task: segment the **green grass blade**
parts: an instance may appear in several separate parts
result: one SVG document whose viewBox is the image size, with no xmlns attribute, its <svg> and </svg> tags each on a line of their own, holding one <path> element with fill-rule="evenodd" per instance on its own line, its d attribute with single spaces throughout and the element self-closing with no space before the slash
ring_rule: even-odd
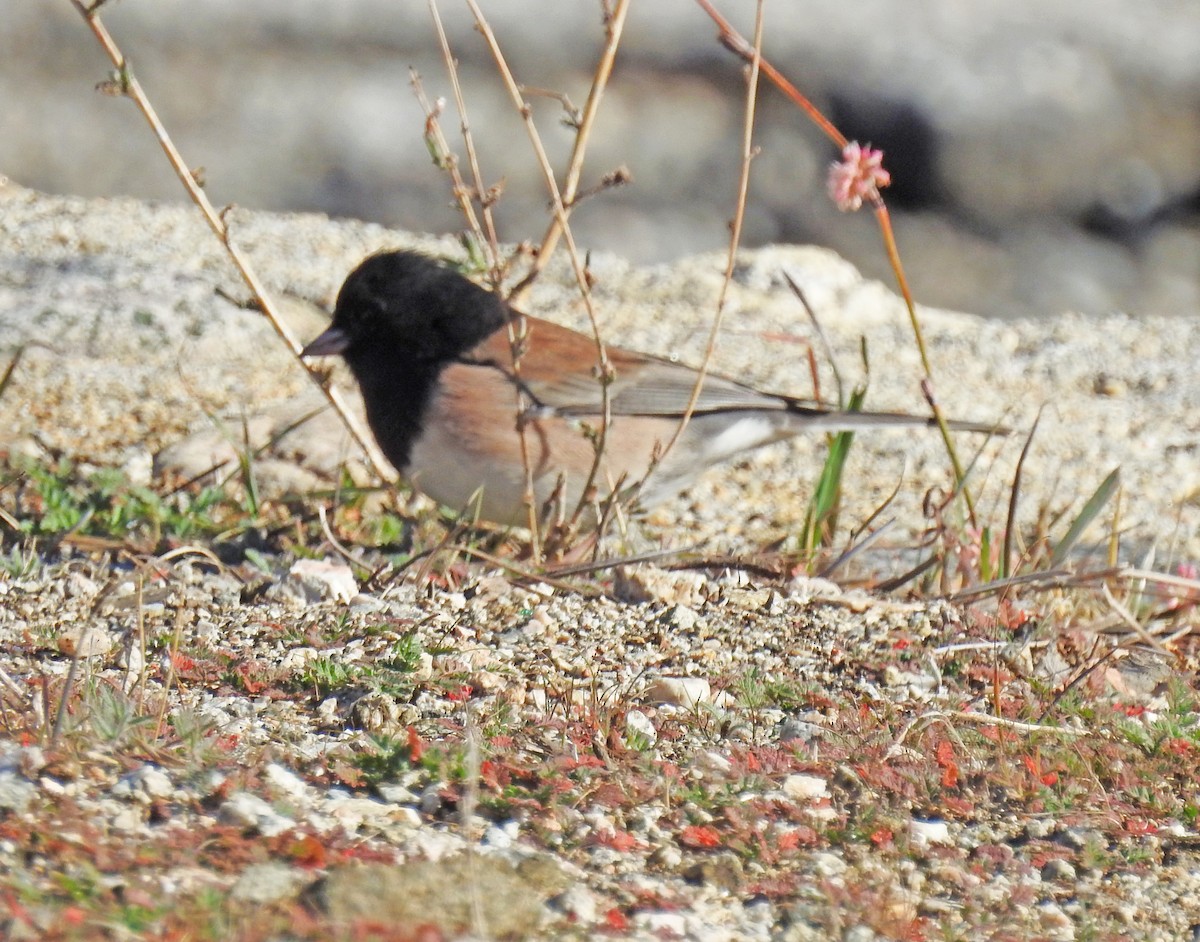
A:
<svg viewBox="0 0 1200 942">
<path fill-rule="evenodd" d="M 811 552 L 828 542 L 832 535 L 841 498 L 844 469 L 854 438 L 854 432 L 844 431 L 833 435 L 827 457 L 806 511 L 802 547 L 807 552 Z M 857 387 L 851 395 L 849 403 L 849 411 L 860 411 L 865 397 L 866 387 Z"/>
<path fill-rule="evenodd" d="M 1052 569 L 1062 564 L 1066 557 L 1102 509 L 1110 500 L 1120 485 L 1119 467 L 1111 471 L 1084 506 L 1070 527 L 1066 535 L 1055 547 L 1051 556 L 1050 565 Z"/>
</svg>

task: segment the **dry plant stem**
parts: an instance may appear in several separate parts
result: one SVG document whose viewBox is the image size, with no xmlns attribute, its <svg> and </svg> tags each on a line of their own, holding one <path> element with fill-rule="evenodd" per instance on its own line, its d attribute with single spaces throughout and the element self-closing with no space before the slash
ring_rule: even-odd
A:
<svg viewBox="0 0 1200 942">
<path fill-rule="evenodd" d="M 562 190 L 562 198 L 565 210 L 563 220 L 570 214 L 576 198 L 587 146 L 597 113 L 611 74 L 622 35 L 630 0 L 619 0 L 606 24 L 606 38 L 578 127 Z M 516 301 L 548 262 L 556 247 L 563 230 L 563 222 L 556 213 L 543 236 L 530 271 L 512 293 Z"/>
<path fill-rule="evenodd" d="M 460 127 L 474 183 L 474 192 L 479 203 L 485 232 L 481 230 L 475 216 L 467 188 L 457 170 L 457 160 L 446 160 L 464 213 L 489 257 L 489 275 L 493 289 L 498 289 L 502 279 L 502 266 L 491 200 L 488 196 L 467 114 L 456 62 L 449 45 L 435 0 L 429 0 L 430 10 L 438 36 L 443 58 L 451 83 L 460 120 Z M 520 379 L 520 363 L 525 337 L 524 319 L 518 324 L 509 321 L 506 325 L 515 380 L 514 403 L 516 422 L 524 476 L 524 498 L 533 559 L 538 562 L 542 556 L 541 536 L 535 498 L 532 464 L 522 414 L 525 408 Z M 438 142 L 449 155 L 449 150 L 443 138 Z"/>
<path fill-rule="evenodd" d="M 1187 589 L 1191 592 L 1200 593 L 1200 581 L 1170 574 L 1135 568 L 1116 567 L 1076 574 L 1064 568 L 1020 575 L 961 590 L 945 596 L 949 601 L 962 602 L 972 598 L 999 593 L 1015 586 L 1021 586 L 1030 591 L 1048 591 L 1087 586 L 1109 579 L 1138 580 L 1166 587 Z"/>
<path fill-rule="evenodd" d="M 0 376 L 0 397 L 2 397 L 12 378 L 25 351 L 25 344 L 21 344 L 16 348 L 11 359 Z"/>
<path fill-rule="evenodd" d="M 589 320 L 596 348 L 601 394 L 601 425 L 597 433 L 595 445 L 596 456 L 582 490 L 579 503 L 573 512 L 572 523 L 576 522 L 586 508 L 589 494 L 595 484 L 601 463 L 610 419 L 609 391 L 612 369 L 600 332 L 586 271 L 568 222 L 566 207 L 552 167 L 532 118 L 532 109 L 524 98 L 490 26 L 475 0 L 466 1 L 495 61 L 505 87 L 524 124 L 551 198 L 554 217 L 559 223 Z"/>
<path fill-rule="evenodd" d="M 221 214 L 215 209 L 170 138 L 135 76 L 131 72 L 128 62 L 99 18 L 97 4 L 90 7 L 79 0 L 69 0 L 87 23 L 117 70 L 119 77 L 121 93 L 133 101 L 148 123 L 178 178 L 218 238 L 252 294 L 258 306 L 309 376 L 327 398 L 380 477 L 387 481 L 395 481 L 396 475 L 361 428 L 336 389 L 325 384 L 318 373 L 308 367 L 299 357 L 302 346 L 279 317 L 270 303 L 264 288 L 247 261 L 232 243 L 229 230 Z"/>
<path fill-rule="evenodd" d="M 137 704 L 139 710 L 143 708 L 145 701 L 145 691 L 147 679 L 146 639 L 145 622 L 144 593 L 145 575 L 144 570 L 139 570 L 137 582 L 137 602 L 136 631 L 140 657 L 141 662 L 137 680 L 138 691 Z M 129 657 L 128 671 L 131 673 L 133 669 L 133 658 Z"/>
<path fill-rule="evenodd" d="M 465 729 L 466 749 L 462 803 L 460 814 L 460 829 L 466 842 L 468 871 L 470 875 L 467 890 L 470 897 L 472 933 L 479 939 L 492 938 L 484 915 L 479 868 L 480 864 L 475 845 L 475 814 L 479 799 L 481 772 L 481 737 L 474 705 L 468 701 L 465 706 Z"/>
<path fill-rule="evenodd" d="M 438 167 L 446 171 L 451 179 L 453 196 L 471 231 L 476 237 L 480 245 L 486 245 L 487 241 L 471 200 L 470 190 L 460 174 L 456 155 L 452 152 L 439 124 L 440 106 L 432 104 L 425 93 L 419 72 L 410 68 L 410 80 L 414 93 L 426 116 L 425 131 L 427 143 L 432 137 L 432 144 L 436 151 L 435 160 Z"/>
<path fill-rule="evenodd" d="M 948 715 L 955 719 L 980 725 L 987 725 L 1005 728 L 1020 732 L 1037 733 L 1045 733 L 1072 737 L 1088 735 L 1089 731 L 1042 725 L 1012 720 L 999 716 L 971 711 L 951 711 Z"/>
<path fill-rule="evenodd" d="M 325 506 L 318 506 L 318 516 L 323 535 L 336 554 L 345 560 L 352 566 L 357 567 L 361 570 L 365 568 L 362 563 L 351 554 L 337 539 L 333 533 L 328 518 L 328 514 Z"/>
<path fill-rule="evenodd" d="M 999 716 L 973 711 L 945 711 L 933 710 L 915 717 L 906 724 L 884 757 L 891 758 L 897 754 L 910 733 L 919 725 L 939 721 L 946 722 L 948 731 L 954 732 L 953 727 L 949 725 L 948 720 L 952 719 L 974 724 L 999 727 L 1026 733 L 1043 733 L 1073 737 L 1088 735 L 1088 731 L 1018 721 Z"/>
<path fill-rule="evenodd" d="M 760 45 L 751 46 L 708 0 L 697 0 L 698 4 L 719 27 L 719 39 L 724 46 L 748 62 L 759 59 L 761 70 L 776 87 L 806 114 L 841 151 L 849 143 L 844 135 L 783 75 L 768 61 L 762 58 Z M 904 273 L 890 220 L 890 216 L 881 196 L 876 192 L 871 199 L 884 242 L 885 248 L 907 308 L 927 381 L 932 384 L 932 369 L 914 301 Z M 962 466 L 953 443 L 945 418 L 931 393 L 927 397 L 937 423 L 973 525 L 976 525 L 973 499 L 964 482 Z"/>
<path fill-rule="evenodd" d="M 766 60 L 761 60 L 761 70 L 792 102 L 802 109 L 817 126 L 841 149 L 847 145 L 848 141 L 834 125 L 785 77 Z M 719 39 L 722 44 L 748 62 L 756 55 L 755 46 L 751 46 L 723 16 L 706 0 L 697 0 L 698 5 L 712 18 L 719 28 Z"/>
<path fill-rule="evenodd" d="M 1161 585 L 1188 589 L 1193 592 L 1200 593 L 1200 580 L 1142 569 L 1136 568 L 1117 567 L 1112 573 L 1121 578 L 1133 580 L 1142 580 Z"/>
<path fill-rule="evenodd" d="M 671 451 L 688 425 L 701 392 L 715 348 L 722 322 L 729 289 L 732 279 L 744 221 L 751 165 L 756 153 L 753 143 L 753 134 L 760 66 L 764 14 L 764 0 L 758 0 L 756 7 L 755 38 L 751 54 L 743 122 L 742 157 L 734 215 L 730 229 L 730 237 L 726 266 L 703 358 L 697 370 L 697 376 L 685 410 L 673 435 L 663 450 L 659 460 Z"/>
<path fill-rule="evenodd" d="M 1160 641 L 1150 634 L 1138 621 L 1125 605 L 1120 602 L 1113 594 L 1107 582 L 1101 582 L 1101 588 L 1105 599 L 1124 624 L 1129 627 L 1140 640 L 1164 656 L 1170 658 L 1171 654 Z"/>
<path fill-rule="evenodd" d="M 460 120 L 460 127 L 474 184 L 474 191 L 480 205 L 486 246 L 490 256 L 489 262 L 495 284 L 499 283 L 500 263 L 498 240 L 492 208 L 492 201 L 488 199 L 469 122 L 456 64 L 439 13 L 436 0 L 429 0 L 430 12 L 434 23 L 443 57 L 451 83 Z"/>
<path fill-rule="evenodd" d="M 181 646 L 183 627 L 183 619 L 176 617 L 171 642 L 167 651 L 167 667 L 166 676 L 162 682 L 162 690 L 159 708 L 155 723 L 155 739 L 157 740 L 162 734 L 170 699 L 169 692 L 176 683 L 176 658 Z"/>
<path fill-rule="evenodd" d="M 22 532 L 19 521 L 6 511 L 0 508 L 0 522 L 2 522 L 14 532 Z"/>
</svg>

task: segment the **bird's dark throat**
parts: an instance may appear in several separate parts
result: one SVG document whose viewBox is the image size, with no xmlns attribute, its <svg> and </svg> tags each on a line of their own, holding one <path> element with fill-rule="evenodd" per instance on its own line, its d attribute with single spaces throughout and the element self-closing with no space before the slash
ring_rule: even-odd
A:
<svg viewBox="0 0 1200 942">
<path fill-rule="evenodd" d="M 420 361 L 398 356 L 385 346 L 347 351 L 346 359 L 358 383 L 362 393 L 369 423 L 382 452 L 396 468 L 403 471 L 409 463 L 413 446 L 422 430 L 435 392 L 438 376 L 447 364 L 443 361 Z"/>
</svg>

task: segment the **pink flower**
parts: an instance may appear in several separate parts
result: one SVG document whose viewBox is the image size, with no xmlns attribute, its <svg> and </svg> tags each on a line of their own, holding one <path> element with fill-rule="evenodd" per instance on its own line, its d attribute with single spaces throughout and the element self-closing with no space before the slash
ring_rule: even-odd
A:
<svg viewBox="0 0 1200 942">
<path fill-rule="evenodd" d="M 828 178 L 828 187 L 831 198 L 841 211 L 859 210 L 864 200 L 878 195 L 878 189 L 890 184 L 890 173 L 882 167 L 883 152 L 851 141 L 843 149 L 842 160 L 831 165 Z"/>
</svg>

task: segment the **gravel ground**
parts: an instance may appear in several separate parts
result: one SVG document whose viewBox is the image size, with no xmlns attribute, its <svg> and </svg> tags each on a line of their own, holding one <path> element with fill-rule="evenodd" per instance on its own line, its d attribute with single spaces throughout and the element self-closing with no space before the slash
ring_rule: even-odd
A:
<svg viewBox="0 0 1200 942">
<path fill-rule="evenodd" d="M 1048 939 L 1188 939 L 1200 934 L 1200 743 L 1196 707 L 1196 600 L 1184 587 L 1141 619 L 1155 645 L 1142 647 L 1095 595 L 1028 594 L 974 604 L 872 597 L 821 581 L 717 567 L 675 572 L 637 566 L 573 589 L 456 564 L 429 581 L 370 579 L 340 563 L 273 554 L 151 556 L 110 540 L 23 541 L 8 527 L 30 509 L 20 487 L 5 485 L 0 596 L 0 664 L 5 744 L 0 750 L 0 917 L 7 938 L 225 938 Z M 45 461 L 66 455 L 86 470 L 118 465 L 135 481 L 203 466 L 222 447 L 213 422 L 263 438 L 315 402 L 305 378 L 259 318 L 215 294 L 242 295 L 227 263 L 194 214 L 172 206 L 48 197 L 7 185 L 0 189 L 0 351 L 30 343 L 0 402 L 0 451 Z M 1003 324 L 929 310 L 924 315 L 942 403 L 950 414 L 1025 427 L 1048 404 L 1025 469 L 1023 515 L 1077 510 L 1111 466 L 1123 467 L 1122 547 L 1132 559 L 1154 546 L 1160 568 L 1200 556 L 1200 398 L 1192 361 L 1196 321 L 1061 318 Z M 808 391 L 804 319 L 778 276 L 784 266 L 805 288 L 842 361 L 850 365 L 859 334 L 870 337 L 871 407 L 919 410 L 916 355 L 896 298 L 826 251 L 777 247 L 747 254 L 736 278 L 718 369 L 784 390 Z M 815 442 L 771 448 L 706 480 L 644 524 L 641 541 L 745 554 L 796 529 L 820 458 Z M 611 256 L 592 259 L 606 330 L 623 345 L 697 360 L 722 261 L 705 255 L 671 267 L 637 269 Z M 346 221 L 235 213 L 235 235 L 273 290 L 325 304 L 355 260 L 382 244 L 453 245 Z M 850 467 L 846 519 L 860 519 L 897 486 L 896 539 L 922 529 L 922 494 L 947 482 L 936 439 L 922 435 L 862 438 Z M 355 457 L 337 427 L 319 418 L 263 454 L 259 476 L 268 491 L 318 486 Z M 978 487 L 989 519 L 1002 519 L 1019 443 L 988 444 Z M 534 291 L 529 309 L 581 321 L 561 267 Z M 321 319 L 299 303 L 288 307 L 306 338 Z"/>
</svg>

